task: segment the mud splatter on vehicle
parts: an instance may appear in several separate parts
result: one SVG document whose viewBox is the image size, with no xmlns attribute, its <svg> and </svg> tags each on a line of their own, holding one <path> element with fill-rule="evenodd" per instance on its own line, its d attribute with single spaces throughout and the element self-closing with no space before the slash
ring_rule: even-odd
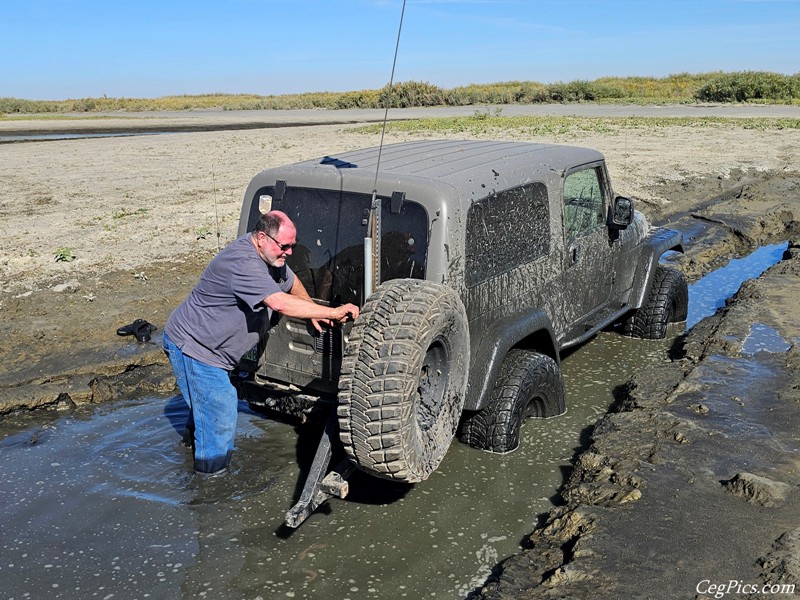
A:
<svg viewBox="0 0 800 600">
<path fill-rule="evenodd" d="M 363 304 L 363 313 L 351 327 L 318 335 L 302 320 L 285 318 L 241 365 L 250 375 L 239 386 L 251 403 L 273 407 L 327 404 L 338 407 L 338 437 L 350 462 L 370 474 L 400 482 L 419 482 L 431 476 L 458 431 L 463 442 L 490 452 L 510 452 L 518 446 L 520 426 L 526 417 L 553 417 L 565 412 L 564 388 L 559 365 L 561 352 L 585 341 L 608 325 L 623 321 L 625 334 L 642 338 L 663 339 L 668 323 L 686 320 L 688 287 L 681 271 L 657 263 L 664 252 L 683 249 L 678 231 L 651 227 L 629 198 L 614 195 L 602 153 L 574 146 L 491 141 L 423 141 L 351 152 L 262 171 L 247 186 L 238 233 L 250 231 L 265 203 L 288 214 L 297 225 L 300 246 L 287 261 L 316 301 L 334 306 L 348 302 Z M 323 467 L 311 476 L 318 479 L 317 490 L 329 493 L 333 484 Z M 325 437 L 337 436 L 334 426 Z"/>
</svg>

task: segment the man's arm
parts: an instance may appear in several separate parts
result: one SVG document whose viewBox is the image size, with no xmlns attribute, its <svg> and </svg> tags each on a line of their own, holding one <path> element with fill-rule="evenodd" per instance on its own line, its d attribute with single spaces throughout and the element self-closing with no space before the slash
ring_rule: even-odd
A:
<svg viewBox="0 0 800 600">
<path fill-rule="evenodd" d="M 295 276 L 294 279 L 293 285 L 289 293 L 293 295 L 297 296 L 310 302 L 314 302 L 311 298 L 299 277 Z"/>
<path fill-rule="evenodd" d="M 289 293 L 293 295 L 308 301 L 313 303 L 313 301 L 299 277 L 295 276 L 294 279 L 293 285 Z M 318 332 L 322 331 L 321 323 L 327 326 L 332 326 L 332 322 L 329 318 L 321 319 L 311 318 L 312 325 Z"/>
<path fill-rule="evenodd" d="M 321 331 L 320 321 L 329 324 L 331 320 L 343 324 L 349 318 L 354 320 L 359 314 L 359 308 L 351 303 L 336 307 L 327 307 L 313 302 L 299 278 L 296 277 L 290 293 L 278 292 L 266 297 L 263 302 L 270 308 L 286 316 L 299 318 L 310 319 L 316 330 Z"/>
</svg>

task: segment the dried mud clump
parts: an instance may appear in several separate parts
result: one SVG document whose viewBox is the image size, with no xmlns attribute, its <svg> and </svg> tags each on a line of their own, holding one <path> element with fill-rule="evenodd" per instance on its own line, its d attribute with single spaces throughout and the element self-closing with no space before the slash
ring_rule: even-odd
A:
<svg viewBox="0 0 800 600">
<path fill-rule="evenodd" d="M 767 507 L 772 507 L 783 503 L 793 487 L 783 482 L 777 482 L 767 478 L 749 473 L 743 472 L 737 474 L 729 480 L 723 482 L 724 488 L 735 496 L 739 497 L 747 501 Z"/>
<path fill-rule="evenodd" d="M 789 584 L 800 585 L 800 527 L 782 534 L 774 543 L 771 551 L 758 561 L 764 572 L 763 578 L 766 584 Z"/>
</svg>

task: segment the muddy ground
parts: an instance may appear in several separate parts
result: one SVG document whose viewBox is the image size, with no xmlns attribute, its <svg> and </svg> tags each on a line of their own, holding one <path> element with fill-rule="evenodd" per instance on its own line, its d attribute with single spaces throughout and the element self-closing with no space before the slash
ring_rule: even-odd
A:
<svg viewBox="0 0 800 600">
<path fill-rule="evenodd" d="M 791 248 L 784 259 L 759 278 L 745 283 L 726 308 L 695 326 L 673 349 L 680 359 L 635 375 L 624 390 L 618 390 L 618 406 L 594 426 L 591 447 L 577 457 L 575 468 L 561 493 L 564 505 L 552 510 L 529 539 L 530 548 L 502 564 L 499 578 L 489 583 L 478 597 L 488 600 L 535 598 L 707 598 L 736 597 L 793 597 L 800 588 L 800 355 L 800 319 L 795 308 L 800 292 L 800 249 Z M 757 339 L 766 330 L 770 338 L 761 349 Z"/>
<path fill-rule="evenodd" d="M 618 410 L 597 423 L 590 449 L 576 458 L 576 467 L 563 491 L 564 504 L 541 518 L 528 550 L 498 566 L 497 577 L 480 592 L 483 598 L 714 597 L 712 584 L 796 583 L 800 577 L 799 408 L 800 325 L 796 313 L 800 259 L 789 258 L 746 287 L 724 311 L 694 328 L 677 346 L 671 367 L 635 375 L 628 388 L 619 391 Z M 0 244 L 0 319 L 4 331 L 0 354 L 0 415 L 36 408 L 67 410 L 74 404 L 100 402 L 131 393 L 168 392 L 174 385 L 159 345 L 159 332 L 170 311 L 183 299 L 218 246 L 234 238 L 242 194 L 251 175 L 264 167 L 378 143 L 348 126 L 322 125 L 265 130 L 225 131 L 0 145 L 0 215 L 3 229 Z M 668 223 L 686 232 L 686 255 L 679 263 L 691 280 L 767 242 L 797 238 L 800 227 L 800 169 L 796 157 L 800 136 L 797 130 L 762 131 L 728 128 L 713 131 L 678 128 L 670 130 L 558 135 L 545 140 L 596 147 L 607 155 L 616 192 L 639 198 L 638 206 L 657 223 Z M 742 350 L 754 324 L 764 324 L 786 343 L 779 351 L 753 352 Z M 160 327 L 150 343 L 116 335 L 116 328 L 141 317 Z M 76 260 L 56 261 L 56 254 L 67 247 Z M 415 134 L 393 134 L 388 141 L 407 139 Z"/>
</svg>

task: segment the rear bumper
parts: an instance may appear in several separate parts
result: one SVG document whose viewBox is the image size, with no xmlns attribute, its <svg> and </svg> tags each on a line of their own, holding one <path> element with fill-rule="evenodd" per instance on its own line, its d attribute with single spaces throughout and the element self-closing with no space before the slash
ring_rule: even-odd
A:
<svg viewBox="0 0 800 600">
<path fill-rule="evenodd" d="M 239 399 L 245 401 L 253 408 L 257 410 L 276 413 L 282 416 L 298 420 L 302 423 L 312 419 L 316 420 L 317 414 L 323 415 L 328 413 L 337 402 L 336 395 L 323 395 L 311 393 L 255 378 L 237 381 L 236 385 L 239 395 Z"/>
</svg>

